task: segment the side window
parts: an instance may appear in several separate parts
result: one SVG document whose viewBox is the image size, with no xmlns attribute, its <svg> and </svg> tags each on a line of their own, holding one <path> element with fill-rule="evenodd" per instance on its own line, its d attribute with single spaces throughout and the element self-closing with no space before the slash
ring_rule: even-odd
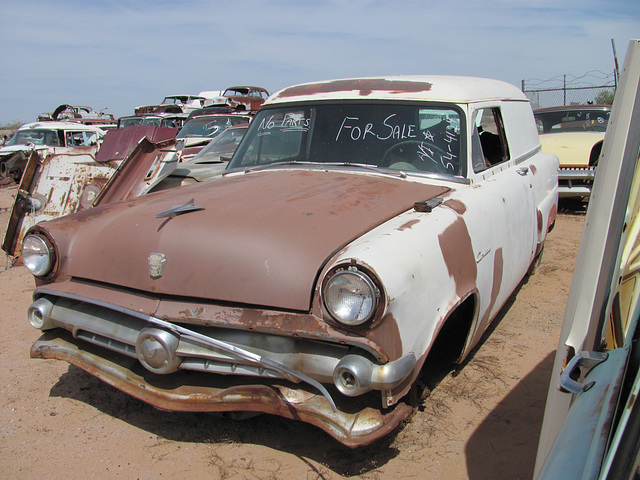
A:
<svg viewBox="0 0 640 480">
<path fill-rule="evenodd" d="M 95 143 L 97 139 L 96 133 L 90 132 L 75 132 L 68 131 L 66 134 L 66 146 L 70 147 L 79 146 L 89 146 Z"/>
<path fill-rule="evenodd" d="M 487 108 L 476 111 L 475 128 L 472 133 L 472 159 L 474 171 L 477 173 L 509 159 L 509 149 L 506 140 L 501 113 L 499 108 Z"/>
</svg>

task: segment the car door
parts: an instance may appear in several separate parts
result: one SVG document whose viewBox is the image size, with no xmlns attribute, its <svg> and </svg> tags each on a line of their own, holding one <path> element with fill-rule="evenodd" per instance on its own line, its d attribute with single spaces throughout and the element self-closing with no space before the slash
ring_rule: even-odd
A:
<svg viewBox="0 0 640 480">
<path fill-rule="evenodd" d="M 521 166 L 512 158 L 503 126 L 500 105 L 494 104 L 472 108 L 469 113 L 470 118 L 472 170 L 469 175 L 472 185 L 459 199 L 466 205 L 463 215 L 468 231 L 473 232 L 472 242 L 477 266 L 477 281 L 479 301 L 478 318 L 463 352 L 466 355 L 526 273 L 535 254 L 536 242 L 536 216 L 531 185 L 531 171 Z"/>
</svg>

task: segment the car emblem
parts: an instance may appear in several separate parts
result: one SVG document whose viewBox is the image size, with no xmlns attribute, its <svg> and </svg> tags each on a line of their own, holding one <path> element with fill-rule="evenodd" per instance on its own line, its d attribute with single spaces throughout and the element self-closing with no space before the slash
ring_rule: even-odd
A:
<svg viewBox="0 0 640 480">
<path fill-rule="evenodd" d="M 149 272 L 151 278 L 159 278 L 163 275 L 166 262 L 166 256 L 161 253 L 151 253 L 148 258 Z"/>
<path fill-rule="evenodd" d="M 194 211 L 204 210 L 204 207 L 194 205 L 194 198 L 191 198 L 186 204 L 177 206 L 176 204 L 170 209 L 157 214 L 154 218 L 161 218 L 165 217 L 170 219 L 175 217 L 175 216 Z"/>
</svg>

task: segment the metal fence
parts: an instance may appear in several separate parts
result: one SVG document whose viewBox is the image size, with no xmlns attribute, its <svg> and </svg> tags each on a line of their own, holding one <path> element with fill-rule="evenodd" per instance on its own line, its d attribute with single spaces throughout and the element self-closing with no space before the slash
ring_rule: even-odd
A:
<svg viewBox="0 0 640 480">
<path fill-rule="evenodd" d="M 522 90 L 529 99 L 533 109 L 565 105 L 607 103 L 602 101 L 603 98 L 613 98 L 617 84 L 615 71 L 610 74 L 599 72 L 590 72 L 580 77 L 569 75 L 564 75 L 545 80 L 534 79 L 522 80 Z"/>
</svg>

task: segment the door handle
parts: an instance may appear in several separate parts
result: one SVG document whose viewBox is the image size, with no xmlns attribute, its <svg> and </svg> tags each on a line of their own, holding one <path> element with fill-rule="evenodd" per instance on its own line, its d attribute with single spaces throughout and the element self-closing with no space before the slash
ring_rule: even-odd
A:
<svg viewBox="0 0 640 480">
<path fill-rule="evenodd" d="M 522 176 L 526 176 L 527 175 L 529 171 L 529 167 L 522 167 L 516 170 L 518 174 Z"/>
<path fill-rule="evenodd" d="M 562 390 L 576 394 L 584 392 L 590 389 L 595 383 L 594 381 L 584 384 L 571 378 L 571 376 L 577 369 L 582 367 L 588 369 L 585 374 L 599 364 L 607 360 L 609 354 L 605 353 L 592 351 L 583 351 L 573 357 L 572 359 L 562 372 L 560 380 L 560 386 Z"/>
</svg>

